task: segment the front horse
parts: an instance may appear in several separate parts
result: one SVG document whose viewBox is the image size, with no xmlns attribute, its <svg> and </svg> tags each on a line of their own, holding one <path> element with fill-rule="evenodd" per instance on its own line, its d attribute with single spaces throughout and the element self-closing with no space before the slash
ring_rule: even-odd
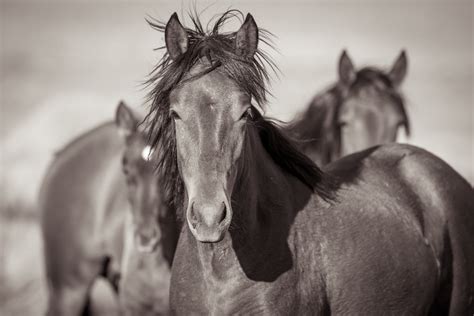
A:
<svg viewBox="0 0 474 316">
<path fill-rule="evenodd" d="M 92 312 L 88 303 L 96 301 L 95 297 L 90 298 L 90 291 L 95 279 L 101 276 L 108 277 L 116 289 L 119 285 L 118 275 L 122 273 L 120 297 L 121 309 L 126 315 L 130 310 L 146 316 L 145 311 L 167 312 L 170 269 L 177 238 L 177 229 L 173 213 L 162 204 L 161 188 L 153 172 L 153 166 L 149 160 L 150 148 L 146 143 L 144 132 L 138 129 L 139 122 L 132 112 L 122 103 L 117 107 L 116 123 L 105 123 L 74 140 L 58 153 L 47 171 L 40 193 L 41 221 L 49 292 L 48 315 L 80 315 Z M 124 233 L 128 240 L 124 248 Z"/>
<path fill-rule="evenodd" d="M 322 93 L 315 96 L 307 108 L 287 126 L 287 131 L 300 142 L 299 148 L 314 161 L 319 164 L 326 164 L 348 154 L 377 145 L 396 141 L 398 132 L 402 127 L 409 136 L 410 127 L 403 96 L 400 92 L 400 86 L 406 76 L 408 63 L 406 54 L 403 50 L 388 72 L 372 67 L 365 67 L 357 71 L 348 55 L 344 50 L 340 57 L 338 69 L 339 78 L 338 82 Z"/>
<path fill-rule="evenodd" d="M 177 314 L 206 314 L 211 315 L 252 314 L 287 315 L 291 314 L 346 315 L 425 315 L 430 312 L 463 315 L 472 310 L 474 251 L 472 241 L 474 237 L 474 194 L 470 185 L 441 160 L 420 149 L 405 145 L 385 145 L 348 156 L 328 166 L 325 173 L 296 149 L 275 124 L 263 117 L 251 102 L 264 103 L 266 76 L 261 49 L 257 48 L 260 32 L 250 14 L 236 33 L 219 33 L 222 22 L 238 14 L 233 10 L 223 15 L 209 33 L 203 32 L 198 17 L 194 18 L 196 29 L 184 28 L 174 13 L 165 26 L 157 25 L 158 30 L 164 30 L 167 51 L 152 80 L 156 84 L 151 93 L 150 131 L 157 154 L 158 168 L 167 173 L 167 186 L 176 190 L 175 203 L 184 206 L 178 210 L 186 223 L 181 232 L 172 269 L 170 300 L 172 310 Z"/>
</svg>

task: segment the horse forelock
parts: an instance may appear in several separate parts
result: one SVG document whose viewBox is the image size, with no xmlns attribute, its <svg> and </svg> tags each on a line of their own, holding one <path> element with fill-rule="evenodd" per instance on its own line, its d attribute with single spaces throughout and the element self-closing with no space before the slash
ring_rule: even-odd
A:
<svg viewBox="0 0 474 316">
<path fill-rule="evenodd" d="M 395 107 L 398 113 L 402 116 L 403 120 L 402 124 L 406 130 L 408 136 L 410 133 L 410 124 L 406 109 L 405 99 L 402 93 L 397 88 L 389 77 L 385 72 L 374 67 L 365 67 L 358 71 L 357 74 L 356 79 L 352 85 L 351 85 L 349 94 L 358 94 L 362 89 L 366 89 L 367 87 L 371 87 L 380 92 L 388 96 L 392 102 L 388 103 Z"/>
<path fill-rule="evenodd" d="M 356 79 L 349 89 L 350 93 L 357 93 L 361 90 L 369 86 L 374 88 L 376 90 L 389 96 L 393 100 L 392 104 L 397 107 L 401 114 L 402 112 L 406 119 L 405 103 L 403 95 L 396 87 L 393 83 L 389 77 L 385 72 L 374 67 L 365 67 L 357 72 Z"/>
</svg>

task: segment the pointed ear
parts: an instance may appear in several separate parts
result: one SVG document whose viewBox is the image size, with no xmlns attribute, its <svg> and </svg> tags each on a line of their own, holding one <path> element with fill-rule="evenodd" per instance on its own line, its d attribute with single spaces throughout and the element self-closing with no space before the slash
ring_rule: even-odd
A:
<svg viewBox="0 0 474 316">
<path fill-rule="evenodd" d="M 176 11 L 171 17 L 166 26 L 165 31 L 165 39 L 167 51 L 170 56 L 172 60 L 174 60 L 187 51 L 188 47 L 188 40 L 187 33 L 185 29 L 181 24 L 179 20 Z"/>
<path fill-rule="evenodd" d="M 237 54 L 243 57 L 249 58 L 253 57 L 257 50 L 259 36 L 258 32 L 258 28 L 256 23 L 251 14 L 247 14 L 245 21 L 236 34 L 235 40 L 235 44 L 236 54 Z"/>
<path fill-rule="evenodd" d="M 339 79 L 345 86 L 349 86 L 350 85 L 355 81 L 356 77 L 356 72 L 352 62 L 346 51 L 347 50 L 343 50 L 339 60 L 338 73 L 339 71 Z"/>
<path fill-rule="evenodd" d="M 407 73 L 408 61 L 405 50 L 402 50 L 400 54 L 391 69 L 388 75 L 391 80 L 393 85 L 396 87 L 400 86 L 404 79 Z"/>
<path fill-rule="evenodd" d="M 118 128 L 119 132 L 123 137 L 127 137 L 136 132 L 138 127 L 139 123 L 132 110 L 121 100 L 118 106 L 116 112 L 115 122 Z"/>
</svg>

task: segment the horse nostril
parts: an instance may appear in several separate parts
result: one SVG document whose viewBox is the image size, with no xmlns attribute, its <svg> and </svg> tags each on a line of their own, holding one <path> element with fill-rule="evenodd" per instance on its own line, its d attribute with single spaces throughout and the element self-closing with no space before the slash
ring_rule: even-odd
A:
<svg viewBox="0 0 474 316">
<path fill-rule="evenodd" d="M 218 221 L 219 224 L 223 222 L 225 220 L 227 213 L 226 215 L 227 211 L 226 206 L 224 202 L 222 202 L 222 208 L 223 208 Z"/>
<path fill-rule="evenodd" d="M 140 245 L 144 246 L 145 245 L 150 245 L 150 244 L 155 242 L 159 238 L 157 233 L 155 232 L 149 232 L 147 233 L 138 233 L 137 236 L 138 241 Z"/>
<path fill-rule="evenodd" d="M 146 235 L 139 235 L 139 241 L 141 245 L 147 245 L 150 241 L 151 240 L 150 236 Z"/>
<path fill-rule="evenodd" d="M 198 221 L 198 219 L 195 212 L 194 207 L 194 202 L 192 202 L 190 209 L 190 221 L 194 229 L 195 228 L 196 228 Z"/>
</svg>

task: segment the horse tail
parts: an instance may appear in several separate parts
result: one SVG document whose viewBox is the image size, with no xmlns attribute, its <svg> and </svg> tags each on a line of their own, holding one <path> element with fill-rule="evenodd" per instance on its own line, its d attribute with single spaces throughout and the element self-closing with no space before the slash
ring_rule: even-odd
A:
<svg viewBox="0 0 474 316">
<path fill-rule="evenodd" d="M 448 315 L 450 310 L 451 301 L 451 297 L 453 289 L 454 278 L 453 277 L 453 256 L 451 242 L 452 242 L 450 237 L 448 228 L 446 227 L 444 234 L 444 243 L 445 247 L 439 262 L 439 287 L 437 295 L 430 310 L 429 315 Z"/>
</svg>

